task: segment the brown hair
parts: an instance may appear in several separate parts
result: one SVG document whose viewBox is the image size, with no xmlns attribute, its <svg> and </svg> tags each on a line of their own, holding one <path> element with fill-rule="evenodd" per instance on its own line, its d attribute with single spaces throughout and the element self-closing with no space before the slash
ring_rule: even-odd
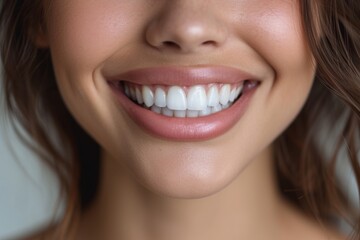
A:
<svg viewBox="0 0 360 240">
<path fill-rule="evenodd" d="M 306 35 L 317 65 L 317 71 L 313 88 L 308 100 L 301 113 L 288 129 L 275 142 L 277 166 L 279 181 L 282 190 L 287 197 L 308 213 L 317 219 L 329 223 L 333 220 L 342 219 L 352 223 L 354 239 L 360 239 L 360 228 L 359 210 L 354 208 L 341 190 L 345 186 L 341 186 L 336 178 L 335 167 L 349 163 L 356 180 L 358 189 L 360 182 L 359 149 L 360 129 L 360 2 L 353 0 L 320 0 L 316 1 L 300 1 L 303 18 L 303 24 Z"/>
<path fill-rule="evenodd" d="M 315 218 L 329 224 L 333 219 L 345 219 L 354 226 L 354 238 L 360 239 L 360 226 L 359 211 L 352 208 L 346 196 L 342 193 L 341 188 L 335 176 L 335 166 L 349 161 L 359 188 L 360 180 L 360 168 L 357 153 L 359 145 L 360 127 L 360 2 L 356 0 L 300 0 L 304 29 L 317 66 L 315 83 L 308 100 L 301 113 L 287 130 L 275 141 L 275 156 L 280 189 L 286 197 Z M 64 217 L 56 225 L 55 239 L 65 239 L 81 210 L 88 205 L 96 192 L 99 170 L 99 147 L 78 125 L 64 105 L 56 85 L 49 50 L 35 47 L 32 36 L 43 27 L 44 8 L 41 0 L 4 0 L 0 3 L 1 55 L 4 67 L 3 71 L 6 103 L 9 115 L 20 122 L 35 143 L 26 142 L 54 171 L 58 176 L 67 205 Z M 333 139 L 333 148 L 329 150 L 324 143 L 324 138 Z M 344 158 L 340 153 L 344 148 L 347 154 Z M 89 153 L 88 149 L 93 149 L 94 153 Z"/>
</svg>

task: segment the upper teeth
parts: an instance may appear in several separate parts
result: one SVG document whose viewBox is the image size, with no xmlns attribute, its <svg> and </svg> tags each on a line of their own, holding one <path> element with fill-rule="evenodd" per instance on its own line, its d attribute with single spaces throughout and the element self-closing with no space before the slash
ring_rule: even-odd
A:
<svg viewBox="0 0 360 240">
<path fill-rule="evenodd" d="M 206 112 L 209 107 L 216 108 L 220 110 L 224 107 L 228 107 L 233 102 L 241 95 L 243 87 L 243 83 L 239 83 L 234 85 L 228 84 L 220 84 L 198 85 L 188 87 L 172 86 L 168 87 L 158 86 L 136 85 L 124 82 L 124 86 L 125 94 L 134 101 L 141 105 L 143 104 L 149 108 L 155 107 L 162 108 L 167 108 L 167 110 L 178 111 L 201 111 Z M 159 109 L 155 109 L 152 111 L 159 111 Z"/>
</svg>

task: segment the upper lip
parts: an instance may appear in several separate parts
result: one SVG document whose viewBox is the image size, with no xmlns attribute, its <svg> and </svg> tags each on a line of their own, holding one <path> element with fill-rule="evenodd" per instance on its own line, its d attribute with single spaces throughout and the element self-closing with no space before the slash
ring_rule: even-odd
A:
<svg viewBox="0 0 360 240">
<path fill-rule="evenodd" d="M 126 81 L 141 85 L 174 85 L 189 86 L 197 84 L 224 83 L 235 83 L 247 80 L 258 80 L 253 75 L 233 67 L 221 66 L 200 66 L 192 67 L 188 66 L 184 67 L 180 66 L 171 66 L 167 67 L 163 67 L 143 68 L 135 69 L 118 74 L 104 77 L 109 81 Z"/>
</svg>

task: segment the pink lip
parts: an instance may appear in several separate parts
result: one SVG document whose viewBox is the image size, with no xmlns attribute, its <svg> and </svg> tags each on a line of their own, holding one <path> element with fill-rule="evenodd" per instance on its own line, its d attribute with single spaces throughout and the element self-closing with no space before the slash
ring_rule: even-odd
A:
<svg viewBox="0 0 360 240">
<path fill-rule="evenodd" d="M 174 66 L 170 67 L 145 68 L 133 70 L 120 74 L 111 76 L 106 78 L 111 81 L 116 81 L 123 80 L 143 85 L 151 85 L 155 84 L 160 85 L 175 85 L 186 86 L 198 84 L 223 83 L 235 83 L 246 80 L 255 79 L 255 77 L 250 74 L 231 67 L 218 66 L 186 67 L 179 67 Z"/>
<path fill-rule="evenodd" d="M 115 87 L 114 81 L 119 81 L 123 80 L 143 85 L 150 85 L 154 84 L 161 85 L 176 85 L 185 86 L 198 84 L 219 83 L 234 83 L 247 80 L 255 80 L 253 76 L 233 68 L 223 67 L 212 67 L 190 68 L 173 67 L 167 68 L 150 68 L 133 70 L 107 79 L 120 105 L 124 109 L 131 119 L 147 132 L 154 136 L 170 140 L 185 141 L 189 141 L 204 140 L 214 138 L 223 134 L 233 127 L 240 119 L 244 113 L 254 92 L 257 88 L 244 92 L 242 96 L 229 108 L 215 114 L 207 116 L 195 118 L 182 118 L 168 117 L 155 113 L 140 106 L 130 100 L 119 88 Z"/>
</svg>

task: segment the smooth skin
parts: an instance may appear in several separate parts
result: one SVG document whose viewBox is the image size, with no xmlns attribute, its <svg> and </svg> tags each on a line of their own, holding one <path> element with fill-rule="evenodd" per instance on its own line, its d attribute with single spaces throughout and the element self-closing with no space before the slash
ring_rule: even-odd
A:
<svg viewBox="0 0 360 240">
<path fill-rule="evenodd" d="M 37 38 L 39 47 L 48 47 L 51 51 L 56 76 L 61 94 L 70 111 L 83 127 L 102 147 L 102 177 L 99 192 L 95 202 L 82 217 L 76 239 L 129 240 L 228 240 L 249 239 L 253 240 L 310 239 L 341 239 L 335 233 L 306 218 L 283 199 L 278 191 L 273 166 L 272 143 L 296 117 L 303 106 L 312 87 L 315 70 L 311 53 L 304 38 L 298 1 L 294 0 L 81 0 L 52 0 L 46 20 L 47 30 Z M 121 73 L 138 67 L 175 66 L 221 65 L 234 67 L 248 72 L 258 77 L 261 82 L 244 115 L 234 127 L 220 137 L 196 142 L 179 142 L 162 139 L 150 135 L 134 123 L 116 102 L 104 77 L 107 74 Z"/>
</svg>

